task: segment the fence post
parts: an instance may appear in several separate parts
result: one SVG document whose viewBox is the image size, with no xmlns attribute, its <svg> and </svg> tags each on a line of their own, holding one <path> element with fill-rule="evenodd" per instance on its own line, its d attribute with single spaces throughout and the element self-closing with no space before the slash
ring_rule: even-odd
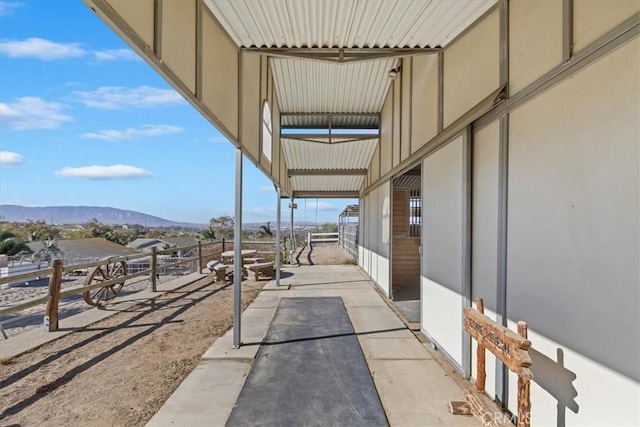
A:
<svg viewBox="0 0 640 427">
<path fill-rule="evenodd" d="M 226 251 L 226 247 L 225 243 L 226 243 L 224 236 L 222 239 L 222 252 L 225 252 Z"/>
<path fill-rule="evenodd" d="M 200 241 L 198 241 L 198 258 L 199 274 L 202 274 L 203 268 L 204 270 L 203 261 L 202 242 Z"/>
<path fill-rule="evenodd" d="M 476 392 L 484 394 L 485 390 L 486 374 L 485 347 L 478 342 L 477 347 L 477 363 L 476 386 Z M 480 313 L 484 314 L 484 306 L 483 299 L 477 297 L 476 302 L 476 308 Z"/>
<path fill-rule="evenodd" d="M 48 331 L 51 332 L 58 330 L 58 309 L 60 297 L 60 293 L 63 270 L 63 259 L 55 259 L 52 263 L 53 270 L 49 279 L 48 297 L 49 297 L 46 308 L 46 313 L 44 321 L 45 327 L 48 327 Z"/>
<path fill-rule="evenodd" d="M 156 247 L 152 247 L 151 252 L 152 253 L 151 258 L 151 291 L 156 293 L 157 289 L 157 280 L 158 274 L 157 276 L 158 271 L 157 266 L 157 249 Z"/>
<path fill-rule="evenodd" d="M 530 413 L 531 409 L 530 394 L 530 380 L 526 379 L 519 375 L 518 378 L 518 414 L 517 427 L 530 427 Z M 520 321 L 517 324 L 517 331 L 520 336 L 526 339 L 528 338 L 528 328 L 526 322 Z"/>
</svg>

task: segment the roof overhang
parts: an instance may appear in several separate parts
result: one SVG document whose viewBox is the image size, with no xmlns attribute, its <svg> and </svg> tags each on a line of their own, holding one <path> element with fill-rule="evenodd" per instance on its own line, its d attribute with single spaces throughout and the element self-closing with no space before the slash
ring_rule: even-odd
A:
<svg viewBox="0 0 640 427">
<path fill-rule="evenodd" d="M 102 13 L 102 17 L 195 107 L 240 148 L 252 147 L 249 156 L 256 165 L 289 193 L 307 197 L 356 197 L 365 184 L 365 174 L 378 147 L 382 109 L 403 58 L 419 55 L 437 55 L 499 1 L 497 0 L 396 0 L 374 1 L 346 0 L 272 0 L 268 1 L 205 0 L 178 6 L 173 2 L 105 0 L 83 0 L 93 9 Z M 258 111 L 252 104 L 262 103 L 267 98 L 278 105 L 273 115 L 280 118 L 279 148 L 285 164 L 276 167 L 261 158 L 259 135 L 242 131 L 254 125 L 246 122 L 257 119 L 247 111 Z M 327 135 L 317 137 L 314 130 L 324 130 Z M 341 134 L 339 130 L 352 131 L 350 136 Z"/>
</svg>

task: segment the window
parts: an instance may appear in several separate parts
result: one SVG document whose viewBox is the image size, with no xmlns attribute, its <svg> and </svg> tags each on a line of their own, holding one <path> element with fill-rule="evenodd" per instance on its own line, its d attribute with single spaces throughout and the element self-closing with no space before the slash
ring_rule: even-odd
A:
<svg viewBox="0 0 640 427">
<path fill-rule="evenodd" d="M 265 101 L 263 105 L 263 121 L 262 144 L 262 152 L 265 157 L 270 161 L 272 156 L 272 121 L 270 109 L 267 101 Z"/>
</svg>

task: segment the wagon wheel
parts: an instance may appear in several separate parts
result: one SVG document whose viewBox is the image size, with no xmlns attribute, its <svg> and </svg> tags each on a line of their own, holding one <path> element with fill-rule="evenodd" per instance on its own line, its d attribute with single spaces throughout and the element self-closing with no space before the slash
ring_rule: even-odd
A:
<svg viewBox="0 0 640 427">
<path fill-rule="evenodd" d="M 122 280 L 110 285 L 89 290 L 83 293 L 83 298 L 87 304 L 98 307 L 102 307 L 111 300 L 115 298 L 124 285 L 126 279 L 127 269 L 125 261 L 96 266 L 88 274 L 84 284 L 86 286 L 93 285 L 102 282 L 108 281 L 113 279 L 122 278 Z"/>
</svg>

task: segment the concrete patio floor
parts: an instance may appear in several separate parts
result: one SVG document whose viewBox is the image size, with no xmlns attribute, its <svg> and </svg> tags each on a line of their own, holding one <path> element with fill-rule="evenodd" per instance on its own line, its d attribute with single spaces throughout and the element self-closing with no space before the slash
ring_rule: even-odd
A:
<svg viewBox="0 0 640 427">
<path fill-rule="evenodd" d="M 429 426 L 433 425 L 480 426 L 481 422 L 471 417 L 451 415 L 447 407 L 449 401 L 464 401 L 462 390 L 427 349 L 394 313 L 357 267 L 344 265 L 326 266 L 295 266 L 286 270 L 289 275 L 281 280 L 281 286 L 276 289 L 274 281 L 269 282 L 255 300 L 242 314 L 242 346 L 238 349 L 232 349 L 232 331 L 219 338 L 202 357 L 202 361 L 173 394 L 147 425 L 152 426 L 198 425 L 221 426 L 225 425 L 240 393 L 262 342 L 266 335 L 281 297 L 341 297 L 363 353 L 390 426 Z M 256 425 L 269 425 L 268 420 L 256 420 Z"/>
</svg>

